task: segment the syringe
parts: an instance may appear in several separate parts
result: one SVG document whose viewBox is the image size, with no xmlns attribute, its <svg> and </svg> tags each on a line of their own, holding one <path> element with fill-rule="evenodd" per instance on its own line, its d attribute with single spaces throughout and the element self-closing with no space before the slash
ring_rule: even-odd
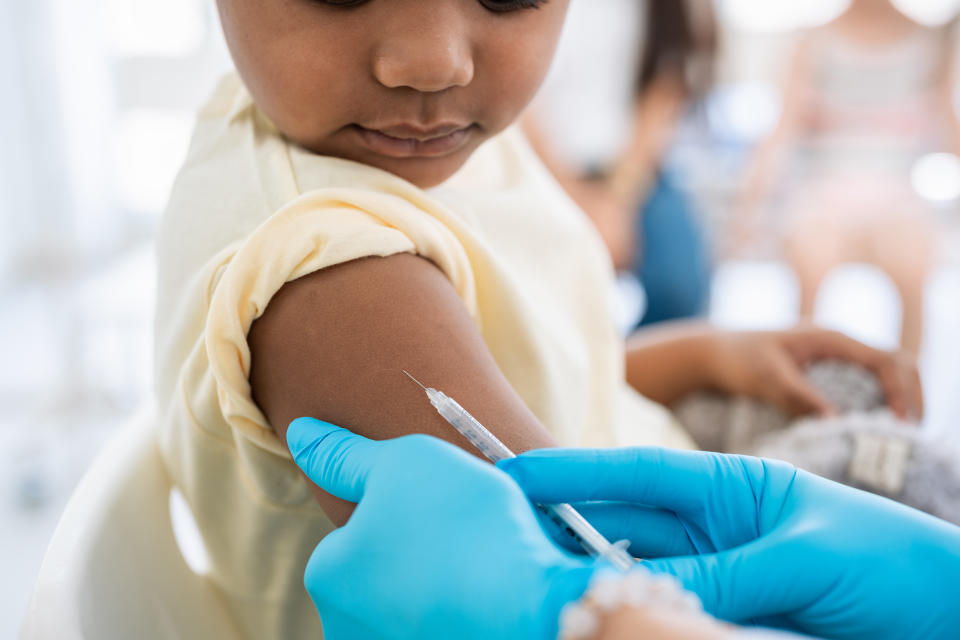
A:
<svg viewBox="0 0 960 640">
<path fill-rule="evenodd" d="M 625 550 L 626 542 L 611 543 L 568 503 L 538 505 L 553 521 L 575 539 L 591 555 L 604 558 L 620 571 L 628 571 L 635 566 L 635 559 Z M 405 374 L 425 391 L 431 404 L 437 409 L 438 413 L 463 435 L 481 452 L 494 463 L 503 459 L 516 457 L 514 453 L 458 403 L 442 392 L 425 386 L 404 369 Z"/>
</svg>

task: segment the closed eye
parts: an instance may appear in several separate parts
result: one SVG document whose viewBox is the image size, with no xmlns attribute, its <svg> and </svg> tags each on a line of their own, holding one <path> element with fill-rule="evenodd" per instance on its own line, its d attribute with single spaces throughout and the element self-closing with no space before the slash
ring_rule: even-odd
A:
<svg viewBox="0 0 960 640">
<path fill-rule="evenodd" d="M 478 0 L 484 7 L 493 12 L 500 13 L 505 13 L 525 9 L 535 9 L 545 4 L 549 0 Z M 310 0 L 316 3 L 345 8 L 355 7 L 364 4 L 370 0 Z"/>
</svg>

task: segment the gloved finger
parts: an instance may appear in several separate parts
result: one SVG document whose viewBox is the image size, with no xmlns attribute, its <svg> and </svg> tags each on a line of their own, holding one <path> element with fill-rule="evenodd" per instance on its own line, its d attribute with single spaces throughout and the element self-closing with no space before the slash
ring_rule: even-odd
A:
<svg viewBox="0 0 960 640">
<path fill-rule="evenodd" d="M 328 533 L 314 549 L 306 566 L 304 574 L 304 585 L 323 621 L 323 635 L 325 639 L 336 640 L 345 640 L 355 638 L 373 638 L 378 637 L 374 630 L 367 626 L 362 616 L 344 616 L 344 612 L 356 606 L 356 594 L 343 587 L 341 577 L 352 570 L 358 553 L 355 542 L 355 536 L 350 532 L 351 522 L 348 522 L 345 526 Z"/>
<path fill-rule="evenodd" d="M 835 410 L 829 402 L 810 383 L 803 374 L 797 364 L 785 351 L 777 356 L 774 363 L 773 378 L 770 382 L 769 399 L 781 409 L 794 416 L 811 415 L 826 416 L 834 414 Z"/>
<path fill-rule="evenodd" d="M 376 456 L 383 443 L 367 439 L 338 426 L 311 418 L 302 417 L 291 422 L 287 432 L 287 442 L 296 463 L 312 481 L 324 490 L 342 499 L 358 503 L 362 497 L 366 479 L 375 464 Z"/>
<path fill-rule="evenodd" d="M 325 604 L 338 593 L 338 587 L 336 579 L 338 572 L 344 570 L 344 564 L 350 558 L 350 534 L 347 529 L 350 525 L 349 521 L 344 527 L 331 531 L 318 543 L 311 554 L 304 571 L 304 584 L 318 608 Z"/>
<path fill-rule="evenodd" d="M 525 452 L 518 457 L 499 461 L 497 467 L 512 476 L 532 501 L 540 503 L 585 502 L 604 500 L 630 502 L 673 511 L 682 515 L 691 510 L 702 508 L 712 491 L 721 491 L 729 473 L 738 470 L 725 456 L 703 452 L 685 451 L 648 447 L 607 449 L 544 449 Z M 742 467 L 733 481 L 740 482 L 742 474 Z"/>
<path fill-rule="evenodd" d="M 630 503 L 612 502 L 592 502 L 588 503 L 573 503 L 573 507 L 582 515 L 607 539 L 614 542 L 626 539 L 630 544 L 628 551 L 636 557 L 655 558 L 688 555 L 716 550 L 711 546 L 707 549 L 699 549 L 679 518 L 671 511 L 651 508 Z M 541 525 L 549 536 L 559 545 L 572 553 L 584 555 L 586 551 L 566 529 L 566 525 L 556 522 L 543 510 L 538 508 L 536 512 Z"/>
<path fill-rule="evenodd" d="M 629 552 L 636 557 L 647 558 L 657 558 L 688 555 L 715 551 L 712 547 L 701 550 L 682 522 L 674 512 L 630 503 L 594 502 L 573 505 L 588 521 L 610 541 L 629 540 Z"/>
<path fill-rule="evenodd" d="M 754 610 L 754 588 L 736 590 L 737 579 L 728 567 L 733 566 L 736 572 L 736 563 L 730 563 L 726 557 L 737 552 L 728 551 L 715 554 L 644 561 L 643 565 L 654 573 L 673 575 L 683 588 L 696 594 L 700 599 L 705 611 L 717 618 L 732 623 L 746 622 L 756 617 Z"/>
<path fill-rule="evenodd" d="M 791 568 L 783 566 L 782 558 L 775 556 L 775 545 L 761 538 L 756 542 L 714 554 L 643 561 L 643 565 L 653 572 L 674 575 L 684 588 L 697 594 L 707 612 L 716 617 L 732 623 L 746 623 L 759 619 L 765 619 L 789 613 L 804 605 L 809 605 L 812 596 L 803 580 L 794 579 Z"/>
</svg>

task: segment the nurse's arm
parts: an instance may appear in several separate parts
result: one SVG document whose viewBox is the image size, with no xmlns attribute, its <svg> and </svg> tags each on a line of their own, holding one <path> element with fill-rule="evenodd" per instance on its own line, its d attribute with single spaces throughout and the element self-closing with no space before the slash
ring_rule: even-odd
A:
<svg viewBox="0 0 960 640">
<path fill-rule="evenodd" d="M 248 337 L 252 355 L 250 380 L 254 398 L 283 442 L 289 422 L 306 415 L 341 425 L 372 439 L 388 439 L 411 433 L 423 433 L 442 438 L 476 454 L 476 450 L 436 413 L 422 390 L 401 372 L 405 369 L 426 385 L 440 389 L 458 401 L 515 452 L 555 445 L 554 441 L 506 380 L 488 349 L 476 325 L 450 282 L 434 264 L 417 256 L 402 254 L 384 258 L 365 258 L 324 269 L 286 284 L 273 298 L 262 316 L 255 322 Z M 313 495 L 336 524 L 344 524 L 355 506 L 312 486 Z"/>
</svg>

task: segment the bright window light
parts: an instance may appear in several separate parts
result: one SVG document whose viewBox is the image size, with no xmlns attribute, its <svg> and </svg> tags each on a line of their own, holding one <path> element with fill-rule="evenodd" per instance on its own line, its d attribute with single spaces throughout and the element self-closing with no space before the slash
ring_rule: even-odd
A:
<svg viewBox="0 0 960 640">
<path fill-rule="evenodd" d="M 143 213 L 156 213 L 161 211 L 165 205 L 172 182 L 187 151 L 193 119 L 190 113 L 166 110 L 134 109 L 121 116 L 114 131 L 113 146 L 113 171 L 115 195 L 120 205 L 128 210 Z"/>
<path fill-rule="evenodd" d="M 733 28 L 747 31 L 770 32 L 787 31 L 815 26 L 826 23 L 844 11 L 849 5 L 850 0 L 809 0 L 805 2 L 796 2 L 789 0 L 720 0 L 720 7 L 723 15 Z M 918 22 L 928 25 L 942 25 L 955 16 L 960 6 L 960 0 L 892 0 L 893 4 L 902 12 Z"/>
<path fill-rule="evenodd" d="M 920 23 L 932 26 L 944 24 L 954 16 L 960 6 L 960 0 L 892 0 L 893 4 L 903 13 Z"/>
<path fill-rule="evenodd" d="M 747 31 L 770 32 L 789 31 L 824 24 L 840 14 L 849 5 L 849 0 L 808 0 L 801 2 L 790 0 L 721 0 L 720 7 L 723 17 L 733 28 Z"/>
<path fill-rule="evenodd" d="M 169 503 L 172 526 L 177 544 L 185 562 L 192 571 L 199 575 L 205 575 L 209 573 L 211 563 L 209 554 L 204 544 L 199 527 L 185 498 L 179 490 L 173 489 L 170 495 Z"/>
<path fill-rule="evenodd" d="M 203 44 L 205 33 L 203 0 L 102 0 L 106 34 L 110 49 L 116 56 L 129 57 L 147 56 L 156 57 L 185 57 L 195 52 Z"/>
<path fill-rule="evenodd" d="M 774 85 L 752 83 L 729 85 L 718 87 L 708 100 L 707 113 L 711 127 L 720 138 L 750 141 L 756 141 L 770 133 L 778 122 L 781 111 L 780 98 Z"/>
<path fill-rule="evenodd" d="M 923 156 L 916 161 L 911 172 L 911 182 L 914 189 L 921 197 L 934 202 L 947 202 L 960 199 L 960 158 L 951 153 L 934 153 Z"/>
</svg>

